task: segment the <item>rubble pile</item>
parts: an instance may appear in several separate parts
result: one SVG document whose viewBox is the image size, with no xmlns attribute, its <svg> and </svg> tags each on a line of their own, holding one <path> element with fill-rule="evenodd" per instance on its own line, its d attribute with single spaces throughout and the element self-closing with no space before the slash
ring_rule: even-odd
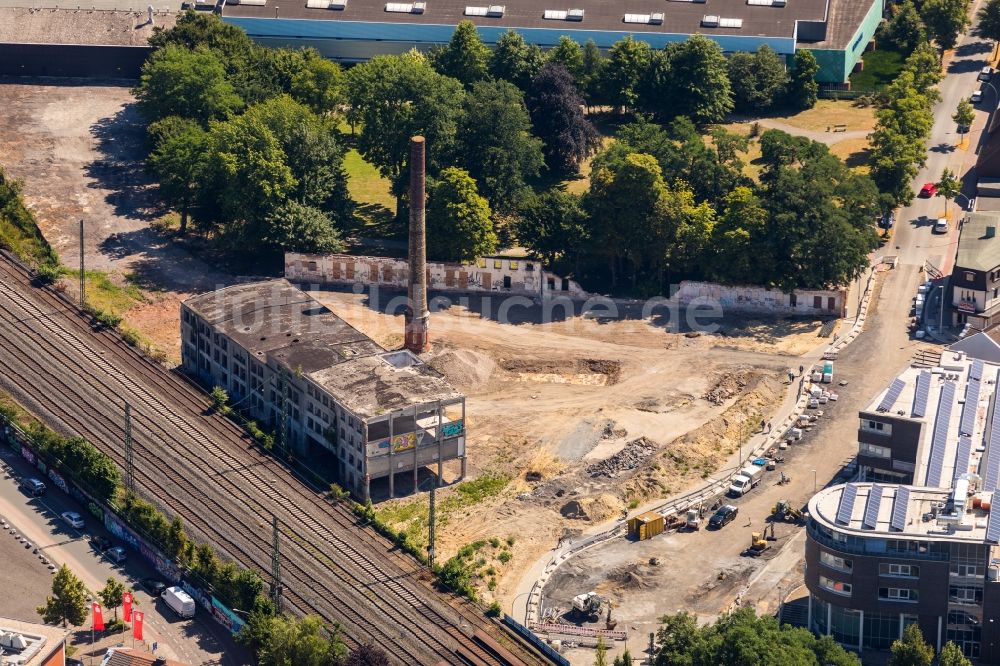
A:
<svg viewBox="0 0 1000 666">
<path fill-rule="evenodd" d="M 622 473 L 635 469 L 657 450 L 657 444 L 645 437 L 641 437 L 627 443 L 621 451 L 602 461 L 591 464 L 586 468 L 586 472 L 592 477 L 602 477 L 614 478 Z"/>
</svg>

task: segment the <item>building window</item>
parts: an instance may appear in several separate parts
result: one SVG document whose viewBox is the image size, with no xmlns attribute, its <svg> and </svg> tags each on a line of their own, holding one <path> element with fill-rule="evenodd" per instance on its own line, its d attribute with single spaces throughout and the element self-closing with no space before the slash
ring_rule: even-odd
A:
<svg viewBox="0 0 1000 666">
<path fill-rule="evenodd" d="M 975 577 L 980 575 L 979 567 L 975 564 L 960 564 L 952 563 L 950 567 L 950 572 L 952 576 L 969 577 Z"/>
<path fill-rule="evenodd" d="M 966 657 L 977 659 L 980 655 L 981 627 L 975 627 L 968 629 L 948 629 L 946 633 L 946 640 L 956 643 L 962 650 Z"/>
<path fill-rule="evenodd" d="M 534 268 L 532 263 L 526 263 L 525 270 L 528 272 L 533 272 Z"/>
<path fill-rule="evenodd" d="M 834 593 L 845 596 L 851 596 L 852 586 L 850 583 L 846 583 L 830 579 L 824 576 L 819 576 L 819 584 L 822 588 Z"/>
<path fill-rule="evenodd" d="M 498 259 L 494 259 L 494 266 L 493 264 L 494 269 L 502 269 L 502 260 Z"/>
<path fill-rule="evenodd" d="M 981 605 L 983 596 L 983 592 L 982 588 L 965 586 L 950 586 L 949 591 L 949 602 L 958 604 Z"/>
<path fill-rule="evenodd" d="M 887 601 L 896 601 L 917 602 L 919 597 L 917 589 L 888 587 L 880 587 L 878 592 L 880 600 Z"/>
<path fill-rule="evenodd" d="M 970 272 L 965 272 L 965 280 L 970 282 L 975 280 L 975 276 L 974 273 Z"/>
<path fill-rule="evenodd" d="M 892 451 L 890 448 L 869 444 L 863 442 L 859 444 L 859 453 L 862 455 L 886 459 L 890 459 L 892 456 Z"/>
<path fill-rule="evenodd" d="M 914 578 L 919 577 L 919 567 L 915 565 L 891 563 L 879 563 L 879 574 L 883 576 L 906 577 Z"/>
<path fill-rule="evenodd" d="M 892 431 L 892 427 L 891 424 L 881 422 L 869 419 L 863 419 L 861 422 L 861 429 L 865 431 L 871 432 L 882 435 L 891 435 Z"/>
<path fill-rule="evenodd" d="M 518 268 L 518 262 L 516 261 L 510 261 L 509 264 L 509 268 L 512 270 L 517 270 Z"/>
<path fill-rule="evenodd" d="M 842 558 L 824 551 L 821 554 L 821 563 L 829 567 L 842 571 L 851 572 L 853 564 L 851 560 Z"/>
</svg>

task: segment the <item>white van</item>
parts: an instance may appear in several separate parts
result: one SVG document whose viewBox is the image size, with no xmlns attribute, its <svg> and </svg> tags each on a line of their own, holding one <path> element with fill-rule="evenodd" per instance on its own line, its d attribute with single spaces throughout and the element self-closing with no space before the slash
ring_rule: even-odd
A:
<svg viewBox="0 0 1000 666">
<path fill-rule="evenodd" d="M 165 588 L 161 597 L 170 608 L 182 618 L 190 618 L 194 616 L 196 608 L 195 603 L 191 596 L 178 586 Z"/>
</svg>

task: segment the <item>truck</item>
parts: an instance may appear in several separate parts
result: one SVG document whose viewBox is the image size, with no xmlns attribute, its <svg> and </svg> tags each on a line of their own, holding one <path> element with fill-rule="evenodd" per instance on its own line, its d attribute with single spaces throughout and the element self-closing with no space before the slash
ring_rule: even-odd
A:
<svg viewBox="0 0 1000 666">
<path fill-rule="evenodd" d="M 165 588 L 160 598 L 176 613 L 182 618 L 192 618 L 195 614 L 195 603 L 191 596 L 178 586 Z"/>
<path fill-rule="evenodd" d="M 737 475 L 733 477 L 728 491 L 731 496 L 739 497 L 744 495 L 760 483 L 763 473 L 763 467 L 754 465 L 749 465 L 741 469 Z"/>
</svg>

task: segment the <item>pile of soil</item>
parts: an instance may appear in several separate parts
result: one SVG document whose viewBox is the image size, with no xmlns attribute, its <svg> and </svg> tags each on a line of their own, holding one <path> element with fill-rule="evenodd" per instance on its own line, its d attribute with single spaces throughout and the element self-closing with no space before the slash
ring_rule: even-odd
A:
<svg viewBox="0 0 1000 666">
<path fill-rule="evenodd" d="M 652 588 L 654 584 L 648 580 L 648 572 L 649 565 L 637 563 L 632 563 L 613 568 L 607 574 L 607 580 L 616 584 L 615 589 L 627 589 L 631 590 Z"/>
<path fill-rule="evenodd" d="M 490 380 L 494 372 L 496 365 L 491 357 L 482 353 L 467 349 L 444 348 L 441 352 L 426 360 L 430 366 L 442 374 L 454 386 L 463 392 L 470 393 L 484 388 Z"/>
<path fill-rule="evenodd" d="M 739 368 L 737 370 L 723 374 L 702 397 L 711 403 L 720 406 L 745 390 L 753 375 L 751 368 Z"/>
<path fill-rule="evenodd" d="M 516 374 L 522 373 L 564 375 L 602 375 L 606 377 L 605 386 L 613 385 L 620 380 L 621 372 L 621 361 L 602 359 L 549 360 L 522 358 L 502 359 L 498 363 L 503 370 Z"/>
<path fill-rule="evenodd" d="M 606 459 L 588 466 L 585 471 L 592 477 L 602 477 L 614 478 L 625 472 L 630 471 L 638 467 L 657 450 L 657 444 L 645 437 L 641 437 L 627 443 L 621 451 Z"/>
<path fill-rule="evenodd" d="M 603 493 L 595 496 L 571 500 L 563 505 L 560 511 L 561 515 L 566 518 L 598 522 L 602 522 L 616 516 L 620 516 L 625 507 L 624 502 L 616 495 L 609 493 Z"/>
</svg>

